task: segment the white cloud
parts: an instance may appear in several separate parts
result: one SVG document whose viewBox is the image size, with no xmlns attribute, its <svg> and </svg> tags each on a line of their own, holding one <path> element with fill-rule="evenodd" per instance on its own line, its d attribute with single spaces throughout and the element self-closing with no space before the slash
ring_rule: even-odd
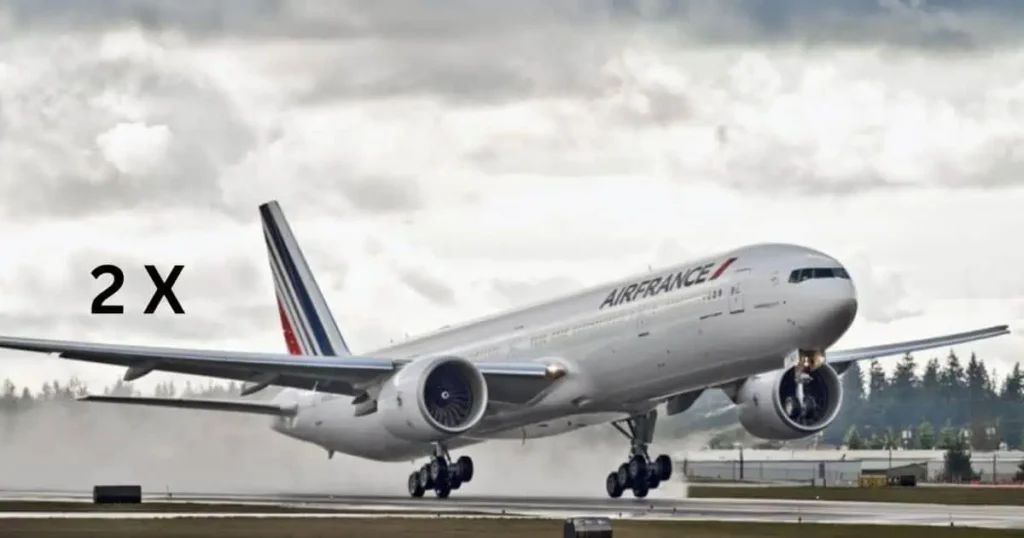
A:
<svg viewBox="0 0 1024 538">
<path fill-rule="evenodd" d="M 119 123 L 111 129 L 97 136 L 96 141 L 104 156 L 118 171 L 124 174 L 145 176 L 164 166 L 172 135 L 167 126 L 163 125 L 150 126 L 137 122 Z"/>
<path fill-rule="evenodd" d="M 862 317 L 842 345 L 862 345 L 1024 319 L 1024 253 L 1012 247 L 1013 231 L 1024 229 L 1024 79 L 1020 41 L 994 39 L 985 55 L 952 54 L 937 43 L 899 47 L 885 31 L 817 46 L 800 46 L 774 35 L 767 15 L 722 14 L 706 4 L 685 39 L 648 18 L 601 21 L 586 8 L 507 7 L 508 23 L 477 11 L 441 11 L 428 20 L 348 3 L 339 16 L 256 13 L 257 8 L 222 5 L 220 36 L 184 6 L 138 14 L 64 11 L 41 13 L 21 2 L 8 5 L 6 18 L 38 22 L 0 40 L 0 202 L 3 218 L 0 314 L 9 334 L 218 347 L 283 349 L 254 205 L 280 198 L 352 345 L 361 349 L 621 274 L 759 240 L 790 241 L 820 248 L 847 261 L 860 289 Z M 135 267 L 121 296 L 129 313 L 122 318 L 89 316 L 85 311 L 100 286 L 87 272 L 108 259 Z M 4 363 L 3 375 L 33 384 L 74 371 L 94 381 L 111 381 L 117 370 L 24 356 Z M 140 315 L 152 289 L 140 266 L 187 264 L 176 288 L 188 314 Z M 1021 336 L 976 345 L 1006 364 Z M 313 40 L 271 38 L 309 28 L 317 19 L 332 30 Z M 990 20 L 965 13 L 961 31 L 977 42 Z M 733 38 L 719 42 L 695 30 L 726 26 Z M 65 29 L 55 40 L 47 23 Z"/>
</svg>

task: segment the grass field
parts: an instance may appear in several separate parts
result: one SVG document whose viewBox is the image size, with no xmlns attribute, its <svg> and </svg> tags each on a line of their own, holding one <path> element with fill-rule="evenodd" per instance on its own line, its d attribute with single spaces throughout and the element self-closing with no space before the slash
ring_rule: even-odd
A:
<svg viewBox="0 0 1024 538">
<path fill-rule="evenodd" d="M 550 520 L 392 519 L 240 519 L 100 520 L 96 519 L 0 520 L 0 536 L 44 538 L 138 538 L 272 538 L 298 536 L 305 538 L 349 537 L 400 538 L 427 536 L 450 538 L 522 538 L 561 537 L 563 522 Z M 817 538 L 861 538 L 867 535 L 877 538 L 1007 538 L 1020 535 L 1020 530 L 995 530 L 941 527 L 911 527 L 868 525 L 839 525 L 705 522 L 652 522 L 614 521 L 613 530 L 615 538 L 759 538 L 782 537 Z"/>
<path fill-rule="evenodd" d="M 971 505 L 1024 505 L 1024 488 L 952 487 L 933 486 L 923 487 L 892 487 L 880 488 L 834 487 L 829 488 L 804 486 L 756 487 L 742 487 L 689 485 L 688 491 L 691 498 L 745 498 L 854 501 L 922 503 Z"/>
</svg>

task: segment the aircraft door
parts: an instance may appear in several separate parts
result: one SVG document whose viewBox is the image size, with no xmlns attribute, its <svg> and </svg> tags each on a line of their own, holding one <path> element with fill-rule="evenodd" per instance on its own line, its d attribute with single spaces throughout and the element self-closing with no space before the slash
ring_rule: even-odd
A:
<svg viewBox="0 0 1024 538">
<path fill-rule="evenodd" d="M 735 272 L 729 288 L 729 310 L 730 314 L 738 314 L 745 311 L 744 288 L 750 269 L 742 269 Z"/>
</svg>

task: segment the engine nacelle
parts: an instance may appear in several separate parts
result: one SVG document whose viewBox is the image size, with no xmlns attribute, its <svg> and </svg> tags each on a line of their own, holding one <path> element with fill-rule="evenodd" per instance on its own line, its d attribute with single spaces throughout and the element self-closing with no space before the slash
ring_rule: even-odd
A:
<svg viewBox="0 0 1024 538">
<path fill-rule="evenodd" d="M 438 357 L 418 360 L 404 366 L 382 386 L 377 398 L 377 411 L 386 430 L 396 436 L 409 441 L 428 442 L 441 441 L 464 433 L 478 424 L 483 417 L 488 403 L 488 390 L 486 381 L 481 372 L 468 360 L 457 357 Z"/>
<path fill-rule="evenodd" d="M 829 364 L 822 364 L 813 369 L 802 368 L 798 365 L 781 371 L 755 376 L 745 381 L 736 394 L 736 403 L 739 408 L 739 422 L 751 434 L 766 440 L 793 440 L 809 436 L 825 429 L 836 417 L 842 405 L 843 391 L 839 376 Z M 803 379 L 802 388 L 797 377 L 798 373 Z"/>
</svg>

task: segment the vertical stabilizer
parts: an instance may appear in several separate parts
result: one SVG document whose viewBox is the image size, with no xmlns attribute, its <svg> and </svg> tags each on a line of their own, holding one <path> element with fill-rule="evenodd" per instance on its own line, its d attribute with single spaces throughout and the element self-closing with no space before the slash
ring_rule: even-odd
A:
<svg viewBox="0 0 1024 538">
<path fill-rule="evenodd" d="M 289 352 L 294 355 L 327 356 L 348 356 L 350 352 L 293 234 L 277 201 L 272 201 L 258 206 L 269 258 L 283 331 Z"/>
</svg>

